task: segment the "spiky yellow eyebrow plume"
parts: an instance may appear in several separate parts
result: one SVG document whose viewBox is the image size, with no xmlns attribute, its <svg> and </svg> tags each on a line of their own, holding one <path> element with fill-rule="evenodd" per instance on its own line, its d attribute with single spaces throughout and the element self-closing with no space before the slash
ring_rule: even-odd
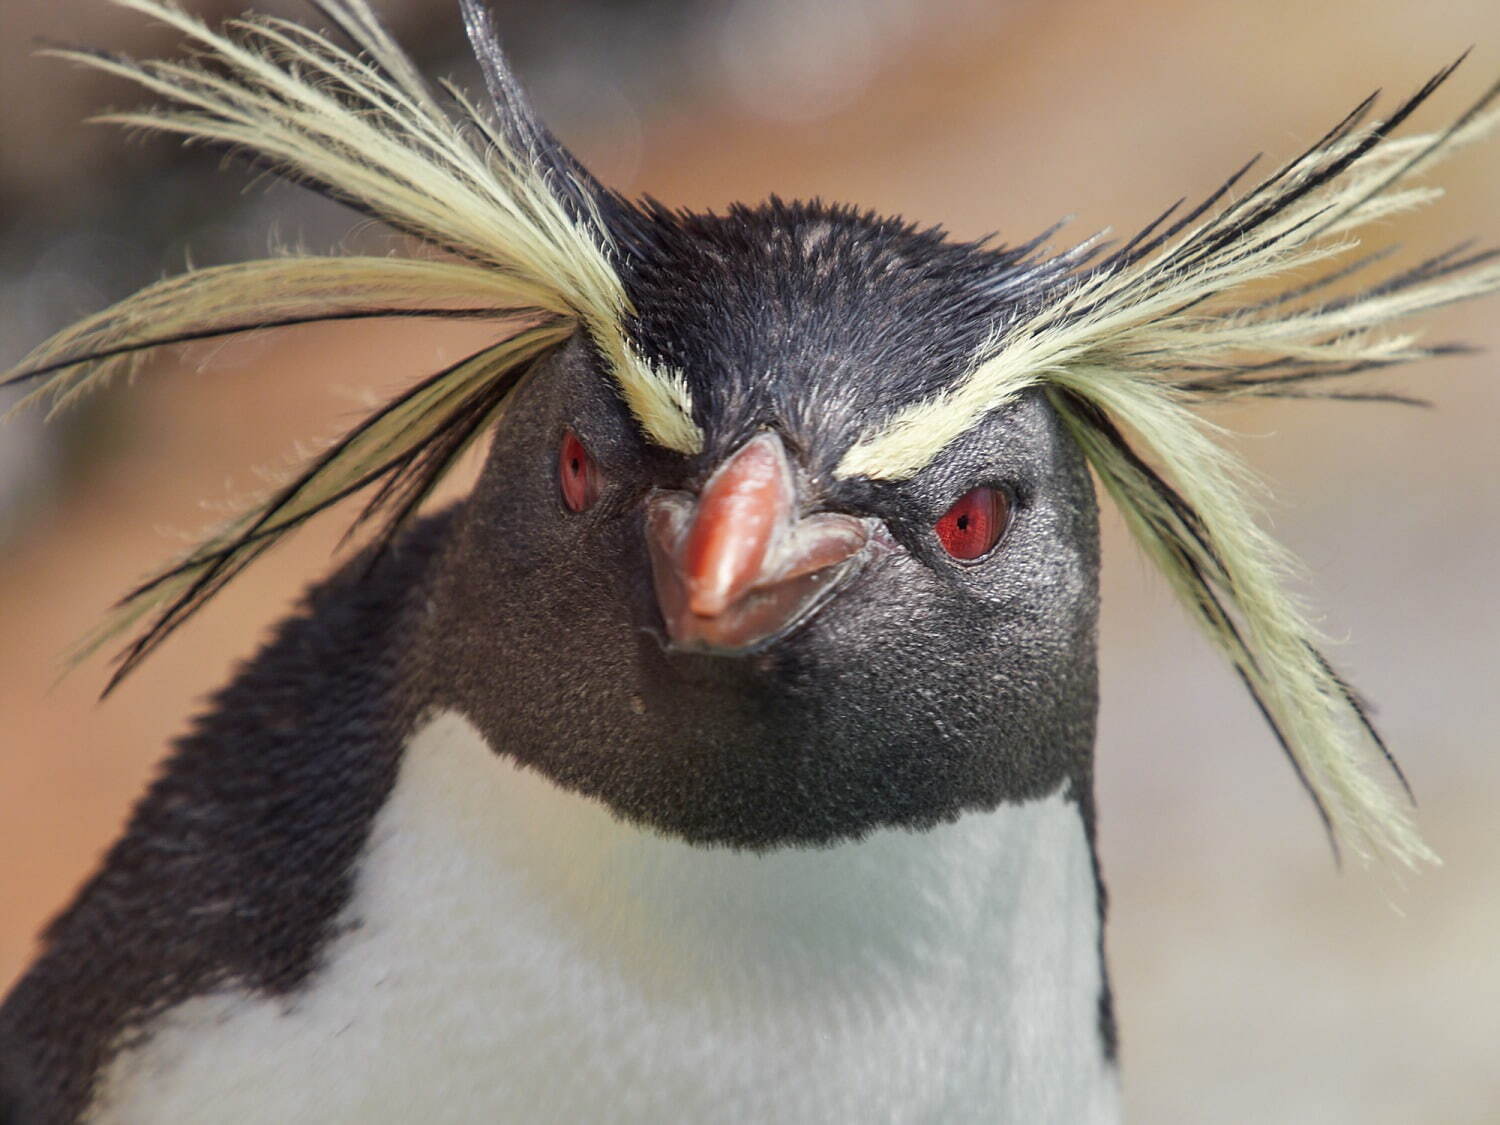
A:
<svg viewBox="0 0 1500 1125">
<path fill-rule="evenodd" d="M 303 183 L 403 232 L 445 256 L 440 259 L 288 256 L 199 270 L 158 283 L 47 340 L 0 382 L 31 387 L 26 404 L 62 406 L 130 371 L 155 347 L 256 329 L 335 319 L 424 316 L 493 319 L 505 338 L 413 388 L 347 435 L 282 489 L 131 593 L 82 653 L 151 618 L 120 664 L 111 687 L 230 578 L 287 532 L 344 495 L 383 481 L 368 511 L 388 513 L 387 538 L 410 516 L 537 358 L 581 329 L 594 345 L 647 439 L 674 451 L 694 453 L 703 443 L 682 374 L 657 368 L 642 356 L 624 329 L 631 307 L 588 194 L 553 179 L 539 149 L 547 141 L 513 86 L 478 0 L 462 0 L 465 23 L 497 103 L 498 118 L 489 118 L 453 87 L 445 87 L 445 109 L 361 0 L 320 0 L 319 9 L 354 43 L 357 54 L 306 28 L 272 17 L 248 16 L 216 32 L 164 0 L 112 0 L 168 24 L 184 35 L 197 53 L 185 61 L 136 61 L 92 50 L 55 50 L 55 54 L 131 80 L 165 100 L 163 106 L 105 115 L 98 120 L 159 131 L 230 149 L 277 175 Z"/>
<path fill-rule="evenodd" d="M 1382 122 L 1364 125 L 1374 102 L 1369 98 L 1314 146 L 1214 214 L 1249 165 L 1188 216 L 1161 230 L 1175 207 L 1107 258 L 1095 253 L 1028 316 L 996 329 L 956 384 L 876 425 L 846 452 L 837 474 L 899 480 L 910 477 L 986 415 L 1030 387 L 1042 388 L 1120 509 L 1130 529 L 1198 622 L 1239 671 L 1336 836 L 1362 855 L 1381 853 L 1408 864 L 1431 858 L 1398 798 L 1366 768 L 1372 758 L 1395 767 L 1359 702 L 1320 653 L 1324 640 L 1285 586 L 1292 561 L 1258 524 L 1247 494 L 1250 471 L 1191 410 L 1201 404 L 1248 397 L 1396 398 L 1328 389 L 1331 380 L 1451 351 L 1382 327 L 1412 314 L 1500 290 L 1500 252 L 1457 248 L 1362 289 L 1327 297 L 1342 282 L 1385 255 L 1371 255 L 1335 269 L 1329 261 L 1355 248 L 1354 230 L 1377 219 L 1432 200 L 1438 190 L 1408 183 L 1412 173 L 1495 126 L 1499 83 L 1442 133 L 1395 139 L 1393 131 L 1451 74 L 1449 66 Z M 1327 272 L 1308 281 L 1307 272 L 1321 263 Z"/>
<path fill-rule="evenodd" d="M 362 0 L 325 0 L 321 7 L 365 54 L 351 54 L 310 29 L 274 17 L 250 16 L 231 22 L 223 35 L 163 0 L 111 0 L 160 20 L 183 34 L 201 53 L 195 60 L 138 62 L 99 52 L 60 49 L 51 53 L 127 78 L 175 105 L 103 115 L 97 120 L 177 134 L 190 140 L 228 146 L 281 174 L 310 184 L 434 246 L 510 276 L 521 290 L 549 294 L 585 327 L 617 377 L 627 402 L 650 438 L 674 450 L 692 451 L 699 440 L 680 375 L 657 371 L 632 347 L 622 328 L 629 300 L 601 242 L 601 228 L 577 223 L 539 172 L 534 155 L 505 130 L 490 129 L 482 113 L 454 90 L 455 114 L 446 113 Z M 470 2 L 466 14 L 472 32 L 489 30 L 483 14 Z"/>
</svg>

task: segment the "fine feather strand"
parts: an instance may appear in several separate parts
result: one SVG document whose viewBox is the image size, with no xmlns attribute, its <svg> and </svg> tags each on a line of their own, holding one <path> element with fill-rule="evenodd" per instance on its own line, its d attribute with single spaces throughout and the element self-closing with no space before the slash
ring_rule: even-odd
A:
<svg viewBox="0 0 1500 1125">
<path fill-rule="evenodd" d="M 427 378 L 376 411 L 259 504 L 226 525 L 179 560 L 129 593 L 102 626 L 81 643 L 74 655 L 79 660 L 136 627 L 144 618 L 155 615 L 150 625 L 126 648 L 106 690 L 111 690 L 176 629 L 232 579 L 284 535 L 335 504 L 373 484 L 385 483 L 360 518 L 364 520 L 389 507 L 394 510 L 383 542 L 388 542 L 458 457 L 500 411 L 535 359 L 565 341 L 575 331 L 569 321 L 555 318 L 484 349 Z"/>
<path fill-rule="evenodd" d="M 674 450 L 691 453 L 702 445 L 681 374 L 655 369 L 632 345 L 623 329 L 630 305 L 598 224 L 579 222 L 539 170 L 536 156 L 516 129 L 491 129 L 470 103 L 457 99 L 447 113 L 380 27 L 364 0 L 325 0 L 320 9 L 353 39 L 364 55 L 351 54 L 311 30 L 275 18 L 252 16 L 231 22 L 223 35 L 162 0 L 113 0 L 166 23 L 187 37 L 201 55 L 188 61 L 137 61 L 101 52 L 63 50 L 50 52 L 135 82 L 169 103 L 159 107 L 103 115 L 99 120 L 173 134 L 239 152 L 274 173 L 303 183 L 438 248 L 509 276 L 520 286 L 545 291 L 564 304 L 591 337 L 620 386 L 622 395 L 649 439 Z"/>
<path fill-rule="evenodd" d="M 133 81 L 164 104 L 98 118 L 225 149 L 271 174 L 302 184 L 416 239 L 444 257 L 436 259 L 290 256 L 197 270 L 159 282 L 49 339 L 0 381 L 31 390 L 21 404 L 58 409 L 134 370 L 158 347 L 266 328 L 341 319 L 410 316 L 493 319 L 506 338 L 414 387 L 368 418 L 279 490 L 129 594 L 76 654 L 79 658 L 134 628 L 142 630 L 123 655 L 111 688 L 243 568 L 310 517 L 365 487 L 379 486 L 355 526 L 379 517 L 387 544 L 466 448 L 504 408 L 510 394 L 538 357 L 580 331 L 587 334 L 647 439 L 680 452 L 696 451 L 702 443 L 683 376 L 654 367 L 640 355 L 623 327 L 633 313 L 591 198 L 586 174 L 530 115 L 477 4 L 465 4 L 466 24 L 497 102 L 492 120 L 453 87 L 431 90 L 382 28 L 364 0 L 321 0 L 317 8 L 355 45 L 352 53 L 309 29 L 273 17 L 249 16 L 217 33 L 165 0 L 113 0 L 169 25 L 185 36 L 195 53 L 184 61 L 138 61 L 100 51 L 60 50 L 49 52 Z"/>
<path fill-rule="evenodd" d="M 565 316 L 568 310 L 555 294 L 502 273 L 461 262 L 393 258 L 292 256 L 200 269 L 156 283 L 55 335 L 26 357 L 1 385 L 35 384 L 35 390 L 18 407 L 47 403 L 55 411 L 131 372 L 152 348 L 265 327 L 339 319 L 355 314 L 509 318 Z"/>
<path fill-rule="evenodd" d="M 1462 349 L 1420 343 L 1413 333 L 1386 330 L 1393 321 L 1500 290 L 1500 253 L 1457 247 L 1376 283 L 1330 298 L 1337 285 L 1382 260 L 1384 252 L 1329 268 L 1357 244 L 1353 233 L 1367 224 L 1437 198 L 1437 190 L 1408 184 L 1410 174 L 1495 127 L 1498 84 L 1440 133 L 1396 139 L 1391 133 L 1449 76 L 1449 66 L 1381 122 L 1365 126 L 1374 98 L 1365 101 L 1308 150 L 1214 213 L 1249 164 L 1197 209 L 1162 230 L 1175 205 L 1117 251 L 1083 261 L 1034 312 L 994 330 L 962 380 L 928 400 L 906 407 L 862 437 L 843 457 L 838 475 L 901 479 L 911 476 L 977 421 L 1030 387 L 1043 388 L 1142 545 L 1195 619 L 1238 670 L 1333 832 L 1362 856 L 1380 853 L 1407 864 L 1432 859 L 1398 798 L 1366 769 L 1367 749 L 1395 768 L 1360 703 L 1322 656 L 1323 639 L 1285 585 L 1293 561 L 1257 524 L 1248 469 L 1190 409 L 1196 405 L 1252 397 L 1321 397 L 1412 402 L 1403 396 L 1330 389 L 1337 379 Z"/>
</svg>

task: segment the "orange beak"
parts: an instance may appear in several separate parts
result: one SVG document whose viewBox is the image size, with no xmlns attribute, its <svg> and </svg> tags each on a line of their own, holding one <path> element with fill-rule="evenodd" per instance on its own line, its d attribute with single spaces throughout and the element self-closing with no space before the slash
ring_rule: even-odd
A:
<svg viewBox="0 0 1500 1125">
<path fill-rule="evenodd" d="M 794 476 L 779 437 L 765 432 L 743 445 L 714 472 L 698 496 L 682 491 L 657 491 L 647 502 L 646 535 L 658 603 L 669 638 L 677 648 L 733 653 L 762 647 L 809 618 L 868 558 L 876 546 L 870 521 L 830 511 L 799 518 Z"/>
</svg>

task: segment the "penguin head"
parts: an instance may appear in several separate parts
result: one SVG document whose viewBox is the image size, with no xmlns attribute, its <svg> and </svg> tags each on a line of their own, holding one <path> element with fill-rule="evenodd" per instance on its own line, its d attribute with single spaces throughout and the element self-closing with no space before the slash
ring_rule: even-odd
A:
<svg viewBox="0 0 1500 1125">
<path fill-rule="evenodd" d="M 845 208 L 777 202 L 701 216 L 625 199 L 597 182 L 533 113 L 499 50 L 483 0 L 458 0 L 489 98 L 483 106 L 451 83 L 430 85 L 358 0 L 325 0 L 319 7 L 355 47 L 256 15 L 214 32 L 159 0 L 132 2 L 195 40 L 194 58 L 164 66 L 86 50 L 59 53 L 139 83 L 165 104 L 109 118 L 223 148 L 399 231 L 421 253 L 344 259 L 293 255 L 197 270 L 160 282 L 53 336 L 1 380 L 57 407 L 132 371 L 143 356 L 168 345 L 321 320 L 424 316 L 493 320 L 498 339 L 383 405 L 268 497 L 130 592 L 78 655 L 132 632 L 111 687 L 277 540 L 345 497 L 375 486 L 362 520 L 383 515 L 382 549 L 392 546 L 463 450 L 493 430 L 491 458 L 442 568 L 424 659 L 432 698 L 466 708 L 501 747 L 626 816 L 691 839 L 747 846 L 842 839 L 878 825 L 919 825 L 1086 777 L 1094 705 L 1095 515 L 1085 462 L 1190 615 L 1239 674 L 1331 831 L 1364 854 L 1430 859 L 1400 798 L 1403 781 L 1361 701 L 1324 656 L 1319 627 L 1288 589 L 1291 560 L 1258 523 L 1252 475 L 1194 408 L 1258 397 L 1412 401 L 1397 393 L 1347 389 L 1349 376 L 1451 352 L 1395 325 L 1422 311 L 1500 290 L 1495 254 L 1456 248 L 1373 279 L 1381 253 L 1331 265 L 1363 227 L 1436 195 L 1410 177 L 1500 122 L 1498 85 L 1438 133 L 1396 136 L 1454 70 L 1449 65 L 1378 121 L 1368 98 L 1302 153 L 1256 182 L 1247 163 L 1194 208 L 1171 207 L 1124 242 L 1048 250 L 1052 230 L 1014 249 L 968 244 Z M 1391 766 L 1395 788 L 1370 774 Z"/>
<path fill-rule="evenodd" d="M 1027 393 L 985 418 L 913 476 L 885 482 L 837 471 L 850 446 L 895 409 L 946 387 L 972 351 L 976 305 L 990 301 L 993 319 L 1006 316 L 1011 257 L 845 209 L 775 204 L 722 216 L 661 216 L 661 231 L 634 231 L 634 338 L 651 361 L 685 371 L 703 446 L 690 455 L 663 448 L 644 433 L 590 341 L 579 336 L 538 365 L 516 394 L 442 567 L 425 659 L 433 694 L 473 718 L 493 745 L 631 819 L 695 842 L 751 847 L 834 842 L 885 826 L 924 827 L 966 811 L 1041 795 L 1087 775 L 1094 723 L 1098 548 L 1095 502 L 1082 455 L 1041 393 Z"/>
</svg>

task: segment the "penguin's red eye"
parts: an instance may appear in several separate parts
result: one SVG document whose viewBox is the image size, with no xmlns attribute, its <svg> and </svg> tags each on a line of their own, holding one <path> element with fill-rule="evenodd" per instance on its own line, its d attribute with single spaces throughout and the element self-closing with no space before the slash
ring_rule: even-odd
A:
<svg viewBox="0 0 1500 1125">
<path fill-rule="evenodd" d="M 580 440 L 573 431 L 565 429 L 559 452 L 559 478 L 562 497 L 568 509 L 574 512 L 581 512 L 592 506 L 598 498 L 601 486 L 601 477 L 596 464 Z"/>
<path fill-rule="evenodd" d="M 989 553 L 998 542 L 1009 520 L 1009 503 L 1004 493 L 995 488 L 980 486 L 971 490 L 958 499 L 933 527 L 946 553 L 954 558 L 966 561 L 975 560 Z"/>
</svg>

